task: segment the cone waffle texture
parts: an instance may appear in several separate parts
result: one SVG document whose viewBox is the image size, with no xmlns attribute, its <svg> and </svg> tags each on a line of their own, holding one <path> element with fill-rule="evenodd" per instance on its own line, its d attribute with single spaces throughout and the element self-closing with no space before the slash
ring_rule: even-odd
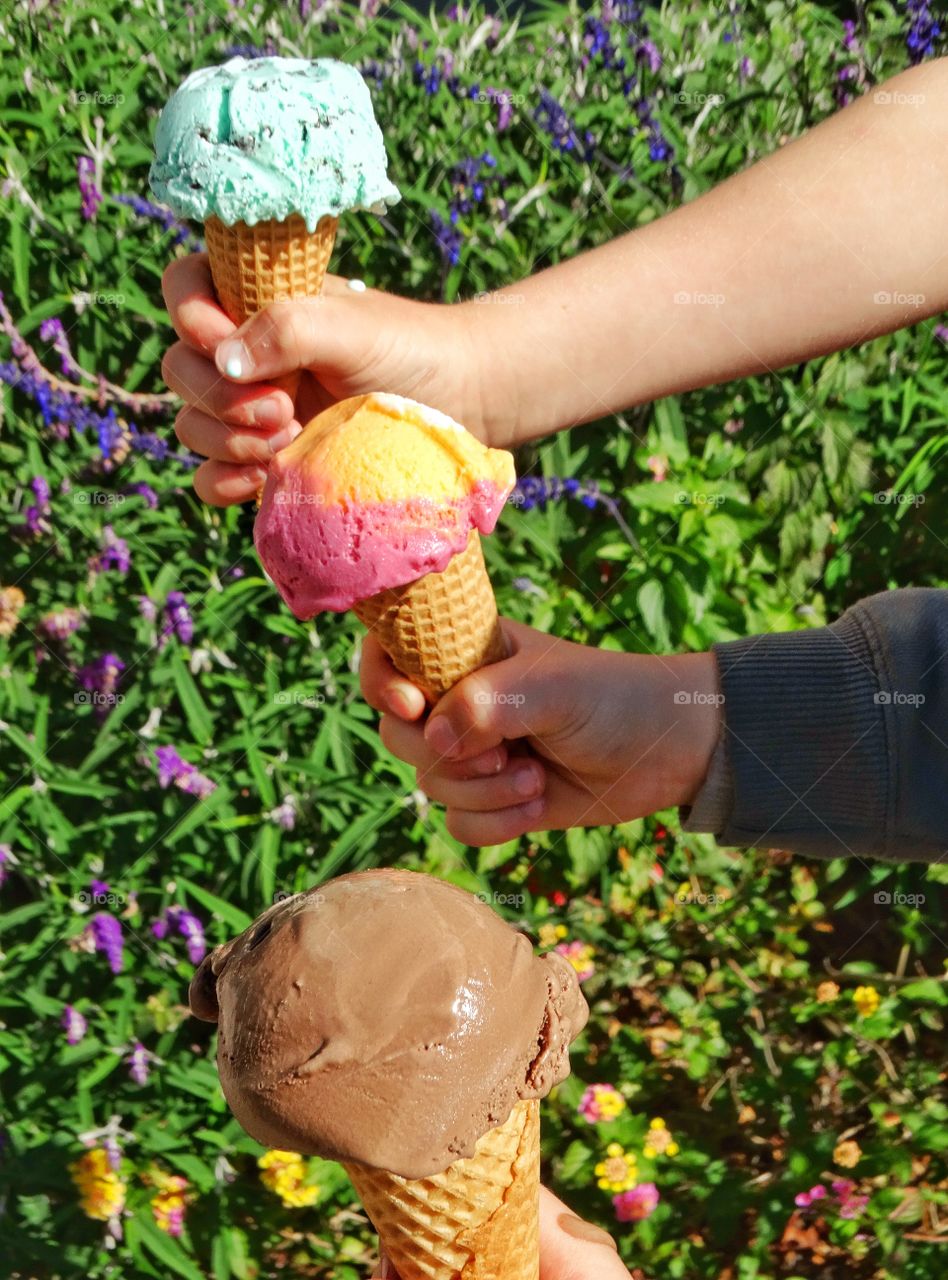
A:
<svg viewBox="0 0 948 1280">
<path fill-rule="evenodd" d="M 302 217 L 295 214 L 283 222 L 266 221 L 250 226 L 240 221 L 229 227 L 216 217 L 209 217 L 204 225 L 206 242 L 215 289 L 224 311 L 238 325 L 272 302 L 291 298 L 314 297 L 320 293 L 334 242 L 338 220 L 327 215 L 310 234 Z"/>
<path fill-rule="evenodd" d="M 465 550 L 455 555 L 442 573 L 430 573 L 403 587 L 383 591 L 353 606 L 355 613 L 378 640 L 397 668 L 435 701 L 467 674 L 507 656 L 491 584 L 485 566 L 477 530 L 472 532 Z"/>
<path fill-rule="evenodd" d="M 539 1280 L 539 1102 L 531 1100 L 518 1103 L 505 1123 L 481 1137 L 472 1158 L 455 1162 L 443 1173 L 416 1181 L 355 1165 L 345 1167 L 400 1280 Z"/>
</svg>

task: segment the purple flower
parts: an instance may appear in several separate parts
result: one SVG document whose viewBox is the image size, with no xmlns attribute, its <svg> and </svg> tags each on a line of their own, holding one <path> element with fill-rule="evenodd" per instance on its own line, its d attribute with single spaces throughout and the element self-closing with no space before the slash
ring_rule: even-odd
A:
<svg viewBox="0 0 948 1280">
<path fill-rule="evenodd" d="M 136 1041 L 130 1053 L 126 1059 L 131 1079 L 138 1085 L 145 1085 L 149 1077 L 149 1063 L 152 1057 L 150 1053 L 140 1041 Z"/>
<path fill-rule="evenodd" d="M 127 573 L 130 567 L 130 554 L 127 542 L 115 534 L 112 526 L 107 524 L 103 530 L 103 546 L 99 553 L 89 560 L 90 568 L 102 572 L 114 569 L 120 573 Z"/>
<path fill-rule="evenodd" d="M 917 64 L 934 53 L 936 40 L 941 34 L 941 28 L 933 14 L 930 0 L 906 0 L 905 7 L 909 23 L 906 35 L 906 43 L 911 64 Z"/>
<path fill-rule="evenodd" d="M 10 868 L 14 861 L 11 847 L 7 842 L 0 845 L 0 887 L 5 882 L 9 874 Z"/>
<path fill-rule="evenodd" d="M 158 496 L 155 490 L 150 486 L 143 482 L 137 482 L 124 487 L 122 493 L 128 495 L 133 495 L 142 497 L 149 508 L 156 509 L 159 502 Z"/>
<path fill-rule="evenodd" d="M 77 670 L 76 677 L 81 689 L 89 696 L 76 695 L 76 703 L 87 702 L 92 703 L 100 720 L 105 717 L 118 700 L 117 688 L 126 666 L 115 654 L 105 653 Z"/>
<path fill-rule="evenodd" d="M 123 966 L 123 934 L 121 922 L 110 913 L 102 911 L 96 913 L 92 918 L 90 926 L 96 952 L 101 952 L 105 954 L 113 974 L 121 973 Z"/>
<path fill-rule="evenodd" d="M 97 185 L 96 178 L 95 163 L 92 157 L 84 155 L 77 158 L 77 174 L 81 197 L 81 212 L 84 220 L 94 220 L 99 206 L 102 200 L 102 194 Z"/>
<path fill-rule="evenodd" d="M 38 624 L 38 631 L 50 641 L 64 644 L 70 636 L 82 626 L 85 620 L 85 612 L 75 608 L 63 608 L 65 609 L 50 612 L 42 616 Z"/>
<path fill-rule="evenodd" d="M 67 1004 L 64 1009 L 61 1020 L 61 1026 L 65 1029 L 67 1044 L 72 1045 L 78 1044 L 84 1037 L 87 1031 L 87 1022 L 84 1016 L 72 1006 Z"/>
<path fill-rule="evenodd" d="M 289 831 L 295 828 L 297 809 L 297 803 L 295 797 L 291 795 L 286 795 L 279 806 L 272 810 L 269 815 L 270 819 L 283 829 Z"/>
<path fill-rule="evenodd" d="M 98 902 L 100 899 L 107 900 L 111 891 L 108 883 L 98 879 L 93 879 L 90 884 L 90 894 L 94 902 Z"/>
<path fill-rule="evenodd" d="M 534 118 L 543 130 L 550 136 L 554 150 L 564 153 L 571 152 L 581 153 L 583 149 L 574 123 L 562 105 L 545 89 L 540 89 L 540 104 L 534 109 Z M 591 152 L 591 147 L 587 146 L 585 153 L 587 157 Z"/>
<path fill-rule="evenodd" d="M 173 746 L 156 747 L 155 754 L 158 765 L 158 778 L 159 786 L 164 789 L 173 784 L 186 793 L 202 799 L 207 798 L 216 788 L 217 784 L 198 771 L 195 766 L 184 760 Z"/>
<path fill-rule="evenodd" d="M 165 603 L 165 610 L 166 622 L 162 632 L 162 637 L 167 637 L 173 634 L 184 644 L 189 644 L 193 638 L 194 630 L 193 621 L 184 594 L 179 591 L 168 592 Z"/>
<path fill-rule="evenodd" d="M 943 324 L 935 325 L 934 333 L 935 337 L 942 342 L 948 344 L 948 325 Z"/>
<path fill-rule="evenodd" d="M 207 950 L 203 923 L 198 917 L 185 908 L 174 905 L 169 907 L 151 924 L 151 931 L 155 937 L 164 940 L 172 927 L 185 938 L 189 958 L 193 965 L 199 964 Z"/>
<path fill-rule="evenodd" d="M 155 623 L 157 616 L 157 605 L 147 596 L 139 596 L 139 611 L 142 617 L 150 623 Z"/>
<path fill-rule="evenodd" d="M 132 194 L 123 194 L 112 197 L 117 203 L 130 207 L 137 216 L 158 223 L 164 231 L 172 233 L 172 244 L 183 244 L 191 242 L 189 246 L 194 249 L 203 248 L 202 242 L 197 238 L 186 224 L 178 220 L 170 208 L 152 202 L 138 195 Z"/>
<path fill-rule="evenodd" d="M 444 221 L 436 210 L 430 210 L 430 217 L 431 224 L 444 264 L 452 266 L 457 265 L 460 261 L 460 252 L 463 241 L 463 235 L 452 225 Z"/>
</svg>

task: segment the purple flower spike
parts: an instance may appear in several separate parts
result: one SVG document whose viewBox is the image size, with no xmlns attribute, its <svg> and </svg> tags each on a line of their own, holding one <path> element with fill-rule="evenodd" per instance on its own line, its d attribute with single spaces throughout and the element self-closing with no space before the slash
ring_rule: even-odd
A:
<svg viewBox="0 0 948 1280">
<path fill-rule="evenodd" d="M 131 1078 L 137 1085 L 145 1085 L 149 1077 L 149 1063 L 152 1056 L 140 1041 L 136 1041 L 126 1060 Z"/>
<path fill-rule="evenodd" d="M 101 952 L 105 954 L 112 972 L 117 975 L 122 971 L 124 946 L 122 926 L 120 921 L 108 912 L 97 912 L 93 917 L 90 925 L 96 952 Z"/>
<path fill-rule="evenodd" d="M 87 1022 L 84 1016 L 72 1006 L 67 1004 L 64 1009 L 60 1025 L 65 1029 L 67 1044 L 72 1045 L 78 1044 L 84 1037 L 87 1031 Z"/>
</svg>

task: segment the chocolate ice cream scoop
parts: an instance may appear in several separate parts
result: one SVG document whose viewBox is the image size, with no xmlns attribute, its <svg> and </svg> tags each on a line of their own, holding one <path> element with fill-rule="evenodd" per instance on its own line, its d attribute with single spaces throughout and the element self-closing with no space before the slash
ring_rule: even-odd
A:
<svg viewBox="0 0 948 1280">
<path fill-rule="evenodd" d="M 457 1159 L 470 1157 L 480 1136 L 506 1120 L 517 1100 L 542 1097 L 569 1073 L 568 1046 L 585 1025 L 589 1013 L 572 966 L 556 953 L 535 957 L 531 943 L 473 895 L 430 876 L 399 870 L 377 870 L 343 876 L 283 901 L 263 913 L 248 930 L 204 959 L 191 984 L 190 1005 L 195 1016 L 219 1023 L 218 1067 L 224 1093 L 238 1121 L 261 1144 L 380 1168 L 413 1180 L 440 1172 Z"/>
</svg>

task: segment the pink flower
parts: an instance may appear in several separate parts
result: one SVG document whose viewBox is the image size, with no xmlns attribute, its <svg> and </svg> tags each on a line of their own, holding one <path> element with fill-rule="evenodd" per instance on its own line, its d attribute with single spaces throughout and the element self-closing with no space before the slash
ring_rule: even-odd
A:
<svg viewBox="0 0 948 1280">
<path fill-rule="evenodd" d="M 584 1092 L 577 1111 L 590 1123 L 608 1122 L 616 1118 L 625 1107 L 625 1100 L 619 1092 L 610 1084 L 596 1084 L 588 1087 Z"/>
<path fill-rule="evenodd" d="M 622 1222 L 631 1222 L 644 1220 L 652 1214 L 659 1203 L 660 1195 L 654 1183 L 642 1183 L 634 1188 L 621 1193 L 613 1197 L 613 1202 L 617 1219 Z"/>
<path fill-rule="evenodd" d="M 826 1197 L 827 1193 L 825 1186 L 821 1184 L 817 1184 L 807 1191 L 799 1193 L 795 1198 L 794 1202 L 797 1207 L 804 1208 L 810 1207 L 811 1204 Z"/>
<path fill-rule="evenodd" d="M 565 957 L 576 971 L 578 979 L 581 983 L 594 975 L 595 971 L 595 965 L 593 960 L 594 950 L 592 946 L 577 940 L 569 943 L 561 943 L 555 947 L 555 951 Z"/>
<path fill-rule="evenodd" d="M 648 457 L 646 464 L 649 470 L 652 474 L 655 482 L 660 482 L 666 480 L 668 469 L 668 459 L 662 455 L 652 455 Z"/>
</svg>

